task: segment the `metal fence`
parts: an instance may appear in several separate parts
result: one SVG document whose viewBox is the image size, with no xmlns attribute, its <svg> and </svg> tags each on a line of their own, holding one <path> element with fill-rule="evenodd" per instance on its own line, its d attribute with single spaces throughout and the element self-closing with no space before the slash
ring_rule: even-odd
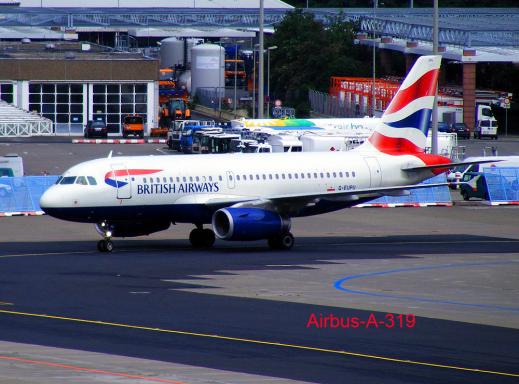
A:
<svg viewBox="0 0 519 384">
<path fill-rule="evenodd" d="M 320 92 L 313 90 L 309 90 L 309 100 L 312 111 L 321 115 L 331 117 L 344 117 L 348 118 L 357 117 L 362 117 L 368 114 L 367 108 L 362 108 L 359 105 L 353 106 L 345 102 L 334 96 L 330 96 L 329 94 Z"/>
<path fill-rule="evenodd" d="M 452 200 L 449 188 L 446 184 L 445 186 L 411 189 L 409 195 L 403 196 L 383 196 L 367 203 L 358 205 L 357 207 L 364 207 L 381 206 L 385 207 L 402 206 L 428 206 L 441 205 L 448 206 L 452 205 Z M 422 184 L 442 183 L 446 183 L 446 177 L 445 173 L 424 181 Z"/>
<path fill-rule="evenodd" d="M 519 167 L 513 167 L 507 168 L 503 167 L 484 167 L 483 171 L 488 192 L 488 196 L 491 203 L 515 203 L 519 204 Z"/>
<path fill-rule="evenodd" d="M 41 211 L 39 204 L 39 200 L 44 191 L 56 182 L 58 176 L 26 176 L 24 177 L 8 177 L 0 178 L 0 213 L 24 213 Z"/>
<path fill-rule="evenodd" d="M 241 109 L 250 107 L 252 104 L 252 97 L 246 89 L 237 88 L 235 93 L 234 87 L 205 87 L 196 89 L 196 95 L 198 103 L 206 107 L 216 110 L 225 110 L 229 111 L 234 109 L 234 101 L 236 96 L 236 109 Z"/>
</svg>

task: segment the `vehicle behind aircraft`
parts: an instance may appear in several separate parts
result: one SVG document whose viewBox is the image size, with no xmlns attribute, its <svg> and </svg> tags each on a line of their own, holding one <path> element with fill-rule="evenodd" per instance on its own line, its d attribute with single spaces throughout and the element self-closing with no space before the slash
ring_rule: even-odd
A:
<svg viewBox="0 0 519 384">
<path fill-rule="evenodd" d="M 450 171 L 447 175 L 447 182 L 453 183 L 463 179 L 466 173 L 473 172 L 481 172 L 482 168 L 493 167 L 519 167 L 519 156 L 480 156 L 478 157 L 467 157 L 464 161 L 468 163 L 476 161 L 488 161 L 488 163 L 482 164 L 473 164 L 461 165 L 456 167 Z"/>
<path fill-rule="evenodd" d="M 491 157 L 469 157 L 465 159 L 466 162 L 479 161 L 487 161 L 487 163 L 481 164 L 471 164 L 463 166 L 459 166 L 450 171 L 447 176 L 447 180 L 452 188 L 460 187 L 460 193 L 464 200 L 468 200 L 471 198 L 478 198 L 488 200 L 489 198 L 488 184 L 484 170 L 515 167 L 519 167 L 519 156 L 493 156 Z M 503 180 L 503 186 L 517 186 L 517 180 L 511 180 L 507 181 Z M 493 182 L 499 181 L 494 179 Z"/>
</svg>

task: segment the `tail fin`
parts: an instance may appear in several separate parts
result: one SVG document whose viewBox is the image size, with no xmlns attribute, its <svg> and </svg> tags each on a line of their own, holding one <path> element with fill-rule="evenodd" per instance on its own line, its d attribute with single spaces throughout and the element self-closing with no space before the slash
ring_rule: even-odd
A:
<svg viewBox="0 0 519 384">
<path fill-rule="evenodd" d="M 382 117 L 382 121 L 366 142 L 366 147 L 370 147 L 381 152 L 394 155 L 411 154 L 424 152 L 434 99 L 441 60 L 441 56 L 421 56 L 417 60 Z"/>
</svg>

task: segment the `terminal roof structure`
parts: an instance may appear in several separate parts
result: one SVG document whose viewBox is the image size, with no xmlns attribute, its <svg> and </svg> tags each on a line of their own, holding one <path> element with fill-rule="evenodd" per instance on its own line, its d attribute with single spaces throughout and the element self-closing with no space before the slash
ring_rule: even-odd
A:
<svg viewBox="0 0 519 384">
<path fill-rule="evenodd" d="M 73 2 L 62 0 L 21 0 L 21 7 L 0 7 L 0 27 L 47 27 L 73 33 L 77 31 L 106 31 L 127 32 L 131 29 L 135 36 L 170 36 L 168 29 L 200 31 L 222 29 L 226 28 L 238 37 L 246 37 L 235 31 L 254 31 L 258 24 L 259 13 L 257 8 L 259 0 L 151 0 L 147 1 L 127 0 L 86 0 L 81 2 L 81 8 L 70 6 Z M 461 52 L 465 48 L 476 48 L 476 61 L 519 61 L 519 8 L 440 8 L 439 17 L 440 26 L 439 41 L 445 48 Z M 373 8 L 354 9 L 350 8 L 336 9 L 309 8 L 304 12 L 312 12 L 317 19 L 327 23 L 336 19 L 358 21 L 361 30 L 369 36 L 375 35 L 375 45 L 383 35 L 390 37 L 396 42 L 416 41 L 424 45 L 419 48 L 427 50 L 432 40 L 432 8 L 377 8 L 375 13 Z M 265 0 L 265 27 L 271 31 L 293 8 L 280 0 Z M 361 44 L 373 44 L 372 39 L 367 39 Z M 179 36 L 187 36 L 190 31 L 185 31 Z M 485 56 L 478 56 L 478 52 L 486 52 Z M 193 37 L 200 37 L 201 33 L 197 32 Z"/>
<path fill-rule="evenodd" d="M 21 7 L 61 8 L 227 8 L 259 8 L 259 0 L 144 0 L 84 0 L 80 1 L 60 0 L 17 0 Z M 264 0 L 264 8 L 292 9 L 293 7 L 286 3 L 280 0 Z"/>
</svg>

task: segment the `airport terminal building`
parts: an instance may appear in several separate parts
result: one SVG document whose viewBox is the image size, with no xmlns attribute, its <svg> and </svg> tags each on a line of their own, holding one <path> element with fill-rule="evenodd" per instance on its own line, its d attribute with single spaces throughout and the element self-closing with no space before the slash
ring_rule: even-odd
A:
<svg viewBox="0 0 519 384">
<path fill-rule="evenodd" d="M 120 135 L 122 118 L 128 114 L 138 114 L 144 116 L 148 128 L 155 126 L 157 118 L 159 64 L 157 59 L 146 57 L 141 53 L 119 52 L 89 43 L 60 41 L 51 43 L 25 42 L 0 42 L 0 98 L 25 110 L 33 111 L 54 122 L 54 130 L 56 134 L 82 134 L 84 126 L 88 120 L 102 119 L 106 122 L 110 133 Z"/>
</svg>

